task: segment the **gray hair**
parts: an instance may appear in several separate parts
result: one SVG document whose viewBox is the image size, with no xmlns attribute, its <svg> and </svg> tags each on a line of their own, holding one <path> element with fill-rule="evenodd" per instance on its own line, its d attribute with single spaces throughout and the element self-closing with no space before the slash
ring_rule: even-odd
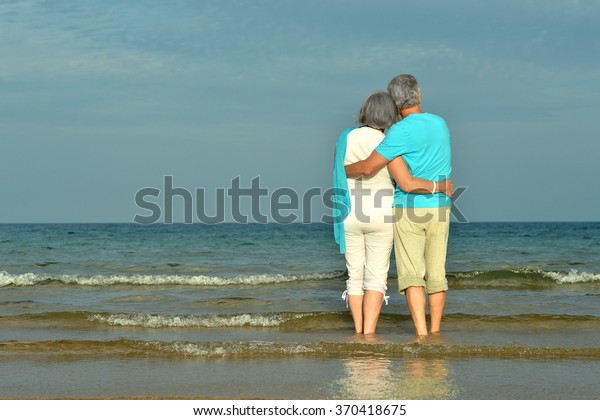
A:
<svg viewBox="0 0 600 420">
<path fill-rule="evenodd" d="M 402 74 L 392 79 L 388 85 L 388 91 L 396 104 L 399 111 L 418 105 L 419 105 L 419 88 L 418 83 L 415 77 L 409 74 Z"/>
<path fill-rule="evenodd" d="M 387 129 L 397 122 L 398 118 L 398 111 L 392 97 L 386 92 L 379 91 L 372 94 L 365 100 L 357 116 L 357 123 L 365 125 L 377 129 Z"/>
</svg>

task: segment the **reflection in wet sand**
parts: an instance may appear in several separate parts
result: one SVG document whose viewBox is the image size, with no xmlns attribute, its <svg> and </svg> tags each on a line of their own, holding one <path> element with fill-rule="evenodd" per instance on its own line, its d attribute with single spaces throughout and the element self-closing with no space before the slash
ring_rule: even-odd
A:
<svg viewBox="0 0 600 420">
<path fill-rule="evenodd" d="M 449 370 L 446 361 L 442 359 L 434 359 L 418 358 L 406 362 L 404 369 L 405 376 L 403 390 L 401 398 L 406 399 L 448 399 L 455 398 L 458 394 L 458 390 L 453 380 L 449 379 Z"/>
<path fill-rule="evenodd" d="M 364 340 L 365 344 L 364 352 L 346 360 L 345 365 L 346 377 L 339 379 L 334 385 L 337 390 L 338 398 L 345 399 L 377 400 L 408 399 L 449 399 L 456 398 L 458 394 L 458 389 L 453 380 L 449 378 L 449 369 L 445 360 L 439 357 L 432 358 L 416 355 L 412 359 L 405 358 L 393 359 L 369 350 L 369 343 L 382 341 L 375 336 Z M 443 338 L 438 335 L 421 339 L 420 344 L 429 346 L 444 343 Z"/>
</svg>

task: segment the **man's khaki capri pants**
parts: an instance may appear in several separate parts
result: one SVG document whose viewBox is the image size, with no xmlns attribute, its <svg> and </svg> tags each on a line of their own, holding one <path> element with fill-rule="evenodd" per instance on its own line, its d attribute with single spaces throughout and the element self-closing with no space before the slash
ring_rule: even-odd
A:
<svg viewBox="0 0 600 420">
<path fill-rule="evenodd" d="M 404 294 L 406 289 L 413 286 L 424 287 L 427 293 L 431 294 L 448 290 L 445 268 L 450 216 L 450 207 L 442 207 L 438 208 L 394 208 L 394 245 L 398 277 L 398 285 L 400 294 Z"/>
</svg>

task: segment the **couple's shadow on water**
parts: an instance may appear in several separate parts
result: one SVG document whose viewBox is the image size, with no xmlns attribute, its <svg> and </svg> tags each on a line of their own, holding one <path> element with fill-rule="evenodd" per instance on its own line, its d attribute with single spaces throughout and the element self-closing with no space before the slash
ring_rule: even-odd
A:
<svg viewBox="0 0 600 420">
<path fill-rule="evenodd" d="M 353 352 L 344 361 L 344 369 L 346 376 L 337 381 L 339 397 L 347 399 L 446 399 L 455 398 L 458 393 L 457 388 L 450 376 L 450 372 L 446 360 L 438 355 L 436 351 L 425 351 L 443 344 L 447 341 L 441 334 L 431 334 L 427 336 L 414 338 L 404 342 L 387 342 L 384 337 L 374 334 L 365 335 L 356 334 L 349 338 L 353 346 Z"/>
</svg>

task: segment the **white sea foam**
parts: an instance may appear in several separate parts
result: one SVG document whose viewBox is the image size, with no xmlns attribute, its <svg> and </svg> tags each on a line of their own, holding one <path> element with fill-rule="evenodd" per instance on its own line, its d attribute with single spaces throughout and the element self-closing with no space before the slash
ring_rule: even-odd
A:
<svg viewBox="0 0 600 420">
<path fill-rule="evenodd" d="M 469 279 L 474 278 L 484 273 L 483 271 L 473 271 L 469 272 L 460 272 L 452 273 L 456 279 Z"/>
<path fill-rule="evenodd" d="M 145 344 L 165 351 L 189 356 L 219 358 L 241 356 L 245 357 L 264 354 L 295 355 L 300 354 L 313 353 L 321 350 L 318 344 L 313 346 L 298 344 L 283 344 L 268 342 L 255 342 L 223 343 L 203 343 L 175 342 L 171 343 L 149 342 Z"/>
<path fill-rule="evenodd" d="M 554 279 L 559 284 L 563 284 L 586 283 L 600 281 L 600 274 L 585 272 L 581 272 L 577 270 L 573 269 L 569 273 L 553 272 L 544 272 L 544 276 Z"/>
<path fill-rule="evenodd" d="M 58 281 L 65 284 L 72 285 L 95 286 L 130 285 L 140 285 L 144 286 L 163 285 L 217 286 L 236 285 L 257 285 L 312 280 L 322 280 L 334 278 L 343 274 L 339 271 L 323 273 L 310 273 L 296 275 L 286 274 L 259 274 L 243 276 L 225 277 L 197 275 L 193 276 L 187 275 L 97 275 L 93 276 L 77 275 L 51 275 L 27 273 L 23 274 L 12 274 L 2 271 L 0 275 L 0 287 L 9 286 L 32 286 L 49 281 Z"/>
<path fill-rule="evenodd" d="M 37 284 L 45 280 L 39 278 L 41 277 L 32 273 L 28 273 L 17 275 L 12 275 L 4 271 L 0 271 L 0 287 L 12 285 L 23 286 L 29 286 Z"/>
<path fill-rule="evenodd" d="M 179 315 L 127 314 L 124 313 L 120 314 L 112 314 L 108 315 L 98 314 L 91 315 L 88 319 L 94 321 L 113 326 L 123 326 L 153 328 L 172 327 L 192 327 L 215 328 L 238 327 L 276 327 L 290 320 L 302 318 L 311 315 L 302 313 L 294 314 L 217 314 L 191 315 Z"/>
</svg>

